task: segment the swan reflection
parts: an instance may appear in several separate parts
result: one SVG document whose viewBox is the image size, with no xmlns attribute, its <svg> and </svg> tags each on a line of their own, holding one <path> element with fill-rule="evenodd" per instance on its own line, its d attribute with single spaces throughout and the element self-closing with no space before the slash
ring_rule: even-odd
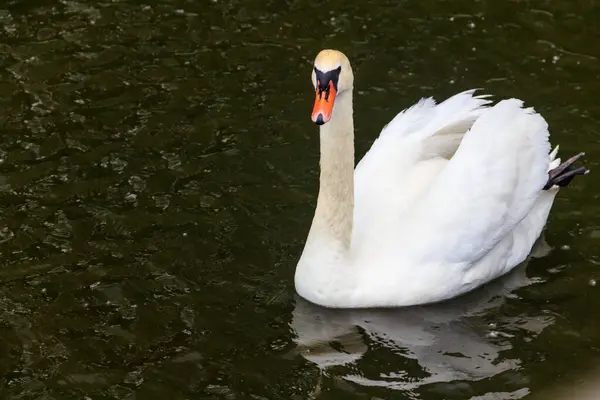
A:
<svg viewBox="0 0 600 400">
<path fill-rule="evenodd" d="M 326 374 L 335 374 L 344 379 L 365 386 L 377 386 L 391 389 L 412 390 L 428 384 L 458 381 L 473 381 L 491 377 L 506 371 L 519 368 L 521 361 L 501 353 L 512 348 L 511 338 L 517 336 L 527 341 L 536 336 L 553 322 L 554 318 L 537 309 L 527 311 L 517 317 L 506 316 L 499 312 L 501 307 L 514 290 L 532 283 L 525 273 L 525 266 L 521 266 L 504 278 L 467 295 L 445 303 L 401 309 L 357 310 L 338 310 L 321 308 L 297 297 L 291 325 L 298 352 L 306 359 L 314 363 Z M 332 367 L 346 366 L 333 372 Z"/>
</svg>

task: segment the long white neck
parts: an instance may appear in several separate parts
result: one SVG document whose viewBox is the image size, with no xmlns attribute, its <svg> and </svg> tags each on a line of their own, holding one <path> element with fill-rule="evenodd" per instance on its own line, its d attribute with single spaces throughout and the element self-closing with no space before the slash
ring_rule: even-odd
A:
<svg viewBox="0 0 600 400">
<path fill-rule="evenodd" d="M 296 268 L 295 285 L 298 294 L 311 302 L 330 307 L 340 307 L 346 305 L 356 286 L 356 276 L 350 269 L 349 251 L 353 226 L 354 192 L 354 133 L 352 109 L 352 92 L 348 91 L 337 95 L 330 121 L 320 127 L 321 168 L 318 200 L 311 228 L 301 257 Z"/>
<path fill-rule="evenodd" d="M 336 99 L 330 121 L 320 127 L 320 185 L 316 209 L 309 236 L 327 240 L 341 246 L 345 250 L 349 249 L 352 233 L 354 201 L 354 136 L 352 91 L 349 90 L 340 94 Z"/>
</svg>

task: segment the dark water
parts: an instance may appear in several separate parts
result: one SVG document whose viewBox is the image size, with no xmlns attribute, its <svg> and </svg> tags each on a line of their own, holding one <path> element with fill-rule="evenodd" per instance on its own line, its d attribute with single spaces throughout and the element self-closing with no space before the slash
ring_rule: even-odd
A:
<svg viewBox="0 0 600 400">
<path fill-rule="evenodd" d="M 545 398 L 558 387 L 597 379 L 585 373 L 600 365 L 600 287 L 589 280 L 600 279 L 600 184 L 593 171 L 599 170 L 600 86 L 600 8 L 592 1 L 329 1 L 98 1 L 18 0 L 0 5 L 0 394 L 7 399 L 489 399 Z M 585 149 L 592 174 L 558 195 L 545 237 L 552 251 L 500 281 L 459 300 L 432 307 L 390 311 L 335 312 L 316 308 L 294 297 L 293 272 L 312 217 L 318 178 L 318 134 L 309 117 L 313 94 L 309 78 L 312 58 L 322 47 L 340 48 L 352 59 L 356 77 L 357 154 L 361 155 L 388 120 L 422 96 L 443 97 L 476 86 L 499 97 L 518 96 L 544 114 L 563 156 Z"/>
</svg>

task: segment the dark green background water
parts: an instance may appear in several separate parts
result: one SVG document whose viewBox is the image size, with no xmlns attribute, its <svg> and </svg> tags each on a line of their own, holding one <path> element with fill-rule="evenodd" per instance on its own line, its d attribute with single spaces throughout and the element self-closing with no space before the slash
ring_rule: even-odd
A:
<svg viewBox="0 0 600 400">
<path fill-rule="evenodd" d="M 554 388 L 596 378 L 584 373 L 600 364 L 600 287 L 589 283 L 598 277 L 600 241 L 599 169 L 600 85 L 600 8 L 592 1 L 310 1 L 306 0 L 114 1 L 19 0 L 2 3 L 0 14 L 0 394 L 6 399 L 493 399 L 542 398 Z M 393 311 L 334 312 L 315 308 L 294 297 L 293 274 L 312 216 L 318 182 L 318 133 L 308 117 L 314 96 L 310 82 L 311 59 L 325 47 L 335 47 L 347 53 L 355 69 L 357 154 L 362 155 L 387 121 L 423 96 L 444 97 L 476 86 L 501 98 L 518 96 L 541 112 L 550 123 L 553 143 L 560 143 L 562 157 L 585 149 L 591 174 L 559 194 L 545 236 L 553 251 L 510 276 L 465 298 L 434 307 Z"/>
</svg>

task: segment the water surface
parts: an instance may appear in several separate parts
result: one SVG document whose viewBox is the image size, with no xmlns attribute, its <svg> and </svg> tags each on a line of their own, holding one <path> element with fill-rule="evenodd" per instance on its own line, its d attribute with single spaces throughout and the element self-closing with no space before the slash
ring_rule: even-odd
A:
<svg viewBox="0 0 600 400">
<path fill-rule="evenodd" d="M 585 372 L 600 365 L 600 325 L 594 311 L 600 309 L 599 276 L 600 233 L 599 182 L 595 177 L 600 151 L 597 132 L 600 124 L 598 47 L 600 8 L 592 1 L 489 2 L 485 1 L 287 1 L 120 1 L 12 0 L 0 7 L 0 394 L 10 399 L 388 399 L 495 399 L 544 398 L 559 386 L 595 378 Z M 499 98 L 518 96 L 541 112 L 550 123 L 553 143 L 560 143 L 563 156 L 585 149 L 592 174 L 559 194 L 545 235 L 551 251 L 502 280 L 458 300 L 431 307 L 402 310 L 333 312 L 310 305 L 294 296 L 293 272 L 311 221 L 318 181 L 318 134 L 309 117 L 313 95 L 310 81 L 311 59 L 326 46 L 344 50 L 355 69 L 357 154 L 362 156 L 385 123 L 423 96 L 444 97 L 477 86 Z"/>
</svg>

